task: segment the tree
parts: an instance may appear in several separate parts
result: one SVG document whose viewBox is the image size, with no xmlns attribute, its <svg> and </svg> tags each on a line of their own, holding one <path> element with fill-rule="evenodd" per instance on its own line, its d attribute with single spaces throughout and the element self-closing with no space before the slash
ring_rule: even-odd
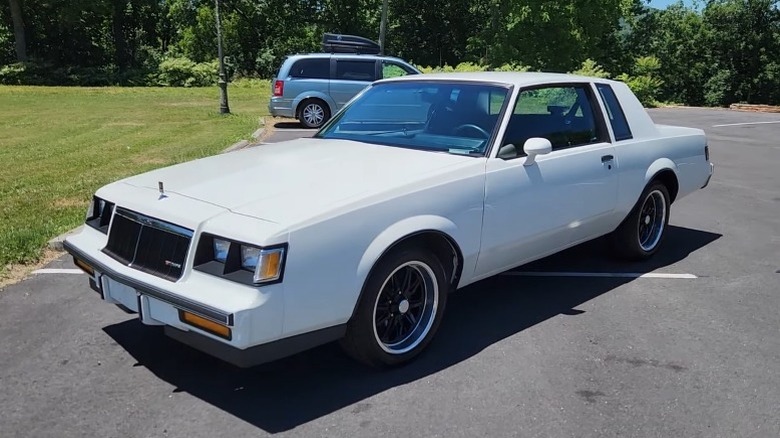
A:
<svg viewBox="0 0 780 438">
<path fill-rule="evenodd" d="M 17 61 L 22 62 L 27 61 L 26 41 L 25 34 L 25 27 L 22 15 L 22 11 L 21 0 L 9 0 L 10 4 L 10 10 L 13 23 L 15 46 Z"/>
</svg>

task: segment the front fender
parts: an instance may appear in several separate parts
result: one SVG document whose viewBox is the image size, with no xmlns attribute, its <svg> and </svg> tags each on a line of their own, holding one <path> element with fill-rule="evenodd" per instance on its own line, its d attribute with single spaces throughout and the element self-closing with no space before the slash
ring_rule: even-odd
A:
<svg viewBox="0 0 780 438">
<path fill-rule="evenodd" d="M 312 91 L 307 91 L 309 92 L 302 93 L 295 97 L 292 104 L 292 109 L 293 107 L 296 117 L 298 114 L 298 107 L 302 101 L 311 98 L 316 98 L 324 101 L 328 105 L 330 110 L 330 114 L 333 115 L 336 113 L 336 103 L 331 97 L 324 93 L 320 92 Z"/>
<path fill-rule="evenodd" d="M 435 231 L 445 234 L 454 240 L 458 228 L 456 224 L 444 217 L 432 215 L 423 215 L 403 219 L 391 225 L 374 238 L 365 251 L 358 265 L 356 276 L 356 290 L 362 291 L 363 286 L 371 270 L 378 260 L 396 243 L 407 237 L 427 231 Z"/>
</svg>

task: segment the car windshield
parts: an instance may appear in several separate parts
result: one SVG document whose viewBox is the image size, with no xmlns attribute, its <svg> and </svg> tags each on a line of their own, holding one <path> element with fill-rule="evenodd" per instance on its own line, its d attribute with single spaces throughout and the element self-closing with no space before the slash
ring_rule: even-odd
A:
<svg viewBox="0 0 780 438">
<path fill-rule="evenodd" d="M 509 91 L 509 87 L 499 85 L 433 81 L 390 82 L 373 85 L 351 103 L 314 137 L 320 138 L 352 140 L 391 146 L 477 156 L 483 156 L 493 135 Z"/>
</svg>

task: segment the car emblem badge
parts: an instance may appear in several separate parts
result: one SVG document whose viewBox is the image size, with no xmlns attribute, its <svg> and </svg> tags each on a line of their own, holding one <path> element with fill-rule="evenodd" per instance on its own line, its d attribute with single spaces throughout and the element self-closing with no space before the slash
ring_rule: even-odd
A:
<svg viewBox="0 0 780 438">
<path fill-rule="evenodd" d="M 158 188 L 160 195 L 161 196 L 157 199 L 160 200 L 166 198 L 167 196 L 165 193 L 164 189 L 164 185 L 162 181 L 158 181 Z"/>
<path fill-rule="evenodd" d="M 171 267 L 178 269 L 181 269 L 182 265 L 178 263 L 173 262 L 168 260 L 165 260 L 165 265 Z"/>
</svg>

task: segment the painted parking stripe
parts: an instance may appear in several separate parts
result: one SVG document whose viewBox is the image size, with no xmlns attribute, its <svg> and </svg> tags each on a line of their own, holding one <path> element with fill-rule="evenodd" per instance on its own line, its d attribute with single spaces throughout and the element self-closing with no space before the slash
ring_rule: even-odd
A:
<svg viewBox="0 0 780 438">
<path fill-rule="evenodd" d="M 39 269 L 32 272 L 34 274 L 85 274 L 81 269 L 67 269 L 47 268 Z"/>
<path fill-rule="evenodd" d="M 534 277 L 575 277 L 579 278 L 583 277 L 600 278 L 644 278 L 667 279 L 698 279 L 696 275 L 684 273 L 685 274 L 661 273 L 618 273 L 596 272 L 540 272 L 528 271 L 522 272 L 514 271 L 512 272 L 506 272 L 500 275 L 509 276 Z"/>
<path fill-rule="evenodd" d="M 753 122 L 739 123 L 725 124 L 713 125 L 714 128 L 721 127 L 743 126 L 750 125 L 774 124 L 780 124 L 780 121 L 766 121 L 762 122 Z"/>
</svg>

